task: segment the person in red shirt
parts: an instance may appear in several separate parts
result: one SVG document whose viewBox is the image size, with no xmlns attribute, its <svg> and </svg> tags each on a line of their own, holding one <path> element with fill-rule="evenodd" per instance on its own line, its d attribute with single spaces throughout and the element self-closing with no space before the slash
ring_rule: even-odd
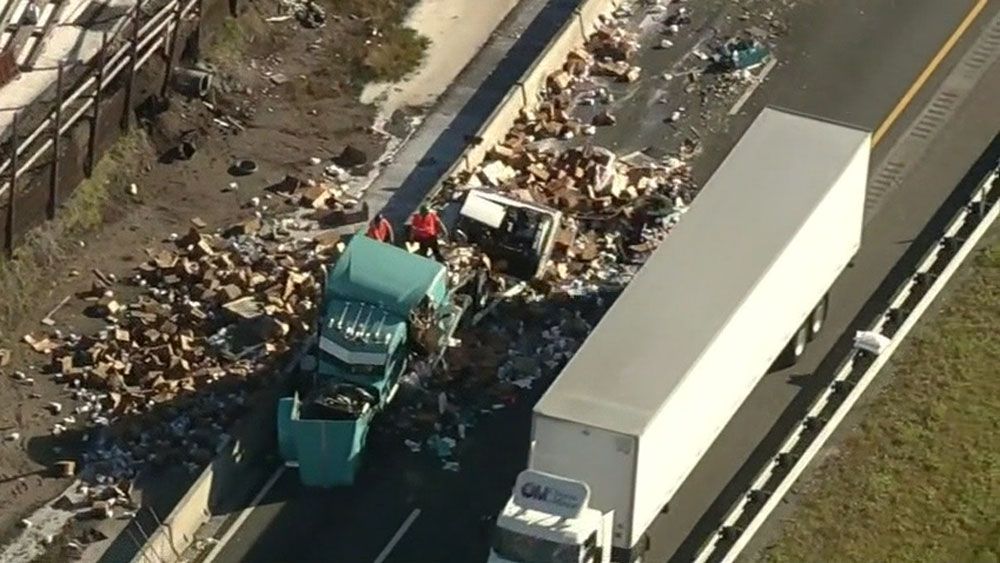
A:
<svg viewBox="0 0 1000 563">
<path fill-rule="evenodd" d="M 437 213 L 432 210 L 425 204 L 420 206 L 419 210 L 411 216 L 410 225 L 410 240 L 419 244 L 419 253 L 426 254 L 428 249 L 439 262 L 445 262 L 439 246 L 439 238 L 441 234 L 447 235 L 447 230 Z"/>
<path fill-rule="evenodd" d="M 369 223 L 367 229 L 366 236 L 382 242 L 394 243 L 394 233 L 390 222 L 386 219 L 382 213 L 377 213 Z"/>
</svg>

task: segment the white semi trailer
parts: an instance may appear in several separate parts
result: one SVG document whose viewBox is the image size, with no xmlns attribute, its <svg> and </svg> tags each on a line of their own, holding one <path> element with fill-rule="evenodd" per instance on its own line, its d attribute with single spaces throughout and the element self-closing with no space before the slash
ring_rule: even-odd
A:
<svg viewBox="0 0 1000 563">
<path fill-rule="evenodd" d="M 648 529 L 761 378 L 775 363 L 792 364 L 825 322 L 829 288 L 859 249 L 871 140 L 867 131 L 769 107 L 764 109 L 711 178 L 675 230 L 652 255 L 534 408 L 529 460 L 498 520 L 489 561 L 496 563 L 638 562 L 649 547 Z"/>
</svg>

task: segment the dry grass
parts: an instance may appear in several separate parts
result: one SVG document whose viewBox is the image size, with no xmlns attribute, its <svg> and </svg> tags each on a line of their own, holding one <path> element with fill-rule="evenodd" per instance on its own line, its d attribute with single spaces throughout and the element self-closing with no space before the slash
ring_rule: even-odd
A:
<svg viewBox="0 0 1000 563">
<path fill-rule="evenodd" d="M 889 387 L 874 400 L 860 427 L 853 431 L 837 456 L 826 463 L 813 482 L 806 485 L 804 499 L 789 521 L 783 522 L 783 537 L 763 554 L 762 560 L 776 562 L 902 562 L 983 563 L 1000 561 L 1000 244 L 995 244 L 976 259 L 954 294 L 948 295 L 942 313 L 899 350 Z"/>
<path fill-rule="evenodd" d="M 428 43 L 427 39 L 405 25 L 405 16 L 417 0 L 321 0 L 335 14 L 343 19 L 361 22 L 357 29 L 362 33 L 351 42 L 337 46 L 342 50 L 348 64 L 354 86 L 359 88 L 368 82 L 387 82 L 398 81 L 417 69 L 423 60 Z M 372 31 L 377 32 L 376 36 L 371 36 Z"/>
<path fill-rule="evenodd" d="M 245 65 L 245 54 L 251 44 L 267 33 L 267 24 L 255 10 L 250 10 L 238 19 L 227 18 L 211 36 L 211 43 L 206 50 L 205 58 L 214 63 L 224 66 Z"/>
<path fill-rule="evenodd" d="M 60 209 L 55 220 L 29 231 L 11 259 L 0 261 L 0 295 L 17 295 L 16 299 L 0 299 L 0 339 L 5 337 L 25 311 L 29 309 L 35 300 L 49 290 L 49 284 L 42 283 L 76 245 L 78 237 L 100 226 L 112 205 L 114 193 L 124 193 L 127 179 L 137 174 L 142 162 L 142 156 L 148 147 L 145 135 L 138 128 L 122 136 L 101 159 L 90 178 L 80 184 Z"/>
<path fill-rule="evenodd" d="M 374 45 L 360 61 L 356 61 L 356 73 L 362 82 L 389 82 L 399 80 L 418 68 L 422 61 L 429 41 L 412 29 L 404 27 L 397 27 L 384 32 L 378 43 Z"/>
<path fill-rule="evenodd" d="M 423 60 L 429 41 L 404 24 L 405 17 L 416 0 L 315 0 L 327 11 L 328 25 L 337 25 L 338 39 L 328 46 L 329 67 L 326 74 L 349 78 L 350 86 L 358 90 L 369 82 L 389 82 L 398 81 L 417 69 Z M 224 68 L 244 65 L 246 54 L 251 45 L 262 40 L 270 39 L 271 29 L 259 12 L 251 8 L 237 20 L 229 19 L 216 31 L 206 52 L 206 58 Z M 298 86 L 300 90 L 304 87 L 315 88 L 313 80 Z M 308 96 L 322 96 L 324 92 L 308 92 Z M 320 80 L 321 85 L 329 84 L 329 80 Z"/>
</svg>

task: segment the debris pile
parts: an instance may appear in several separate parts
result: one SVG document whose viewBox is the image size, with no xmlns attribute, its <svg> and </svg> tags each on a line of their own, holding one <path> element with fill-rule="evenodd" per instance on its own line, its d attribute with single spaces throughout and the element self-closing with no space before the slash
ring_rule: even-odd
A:
<svg viewBox="0 0 1000 563">
<path fill-rule="evenodd" d="M 610 77 L 622 82 L 635 82 L 641 74 L 641 68 L 631 63 L 639 49 L 639 44 L 634 33 L 613 25 L 606 25 L 601 27 L 588 38 L 585 48 L 595 61 L 591 70 L 593 75 Z"/>
<path fill-rule="evenodd" d="M 309 29 L 319 28 L 326 24 L 326 14 L 325 10 L 312 0 L 282 0 L 281 3 L 302 26 Z M 268 20 L 274 22 L 285 21 L 286 16 L 279 16 Z"/>
<path fill-rule="evenodd" d="M 142 467 L 186 467 L 193 472 L 209 461 L 226 439 L 229 427 L 243 413 L 249 390 L 276 358 L 311 330 L 318 303 L 323 267 L 337 253 L 339 237 L 314 230 L 315 224 L 303 220 L 252 218 L 211 234 L 194 228 L 163 249 L 147 250 L 148 258 L 125 288 L 116 286 L 112 277 L 95 270 L 96 279 L 91 290 L 82 295 L 87 315 L 105 320 L 105 327 L 93 335 L 64 334 L 58 329 L 47 335 L 26 338 L 34 350 L 51 355 L 50 375 L 71 388 L 75 408 L 51 402 L 47 409 L 58 418 L 51 431 L 56 435 L 84 424 L 104 430 L 84 437 L 90 444 L 81 460 L 96 495 L 134 478 Z"/>
<path fill-rule="evenodd" d="M 468 330 L 462 346 L 448 350 L 446 371 L 432 373 L 418 367 L 409 373 L 407 382 L 412 396 L 395 411 L 391 431 L 413 453 L 437 456 L 443 470 L 459 472 L 463 441 L 482 419 L 504 410 L 515 403 L 527 393 L 537 392 L 536 382 L 554 377 L 570 358 L 592 329 L 604 305 L 599 296 L 579 300 L 570 311 L 565 302 L 551 303 L 534 302 L 509 304 L 501 312 L 501 317 L 511 322 L 485 324 Z"/>
<path fill-rule="evenodd" d="M 541 149 L 515 134 L 489 152 L 488 160 L 471 172 L 463 172 L 454 177 L 451 197 L 459 197 L 463 189 L 488 185 L 522 201 L 550 206 L 561 210 L 565 216 L 551 278 L 560 286 L 580 292 L 580 284 L 592 282 L 626 283 L 627 269 L 620 268 L 621 263 L 638 265 L 655 247 L 693 198 L 695 190 L 688 166 L 679 158 L 670 158 L 662 163 L 641 155 L 618 160 L 610 150 L 593 146 L 575 147 L 562 150 Z"/>
<path fill-rule="evenodd" d="M 638 50 L 638 43 L 634 34 L 614 25 L 609 20 L 590 36 L 584 47 L 572 50 L 562 68 L 548 76 L 543 90 L 540 94 L 542 100 L 534 110 L 522 110 L 516 122 L 512 133 L 534 141 L 548 138 L 571 139 L 582 134 L 593 134 L 596 123 L 588 125 L 571 116 L 570 112 L 576 104 L 610 103 L 613 99 L 606 88 L 594 87 L 590 76 L 611 77 L 618 81 L 633 82 L 639 78 L 642 69 L 630 63 Z M 614 117 L 609 115 L 602 120 L 605 125 L 613 124 Z"/>
<path fill-rule="evenodd" d="M 474 299 L 478 310 L 461 346 L 446 354 L 447 369 L 433 372 L 416 365 L 405 378 L 417 397 L 398 412 L 396 427 L 410 451 L 434 453 L 446 470 L 457 470 L 462 439 L 478 418 L 511 406 L 540 380 L 551 380 L 572 356 L 594 326 L 615 292 L 620 291 L 673 227 L 698 192 L 686 161 L 698 151 L 696 141 L 686 142 L 677 155 L 657 159 L 640 152 L 619 158 L 608 149 L 576 138 L 594 134 L 596 127 L 614 127 L 618 120 L 608 109 L 599 110 L 586 121 L 575 116 L 578 106 L 606 105 L 615 102 L 607 80 L 629 82 L 637 79 L 641 70 L 632 63 L 639 48 L 635 36 L 619 27 L 609 17 L 581 49 L 572 50 L 562 68 L 546 77 L 539 105 L 532 111 L 523 111 L 503 141 L 489 148 L 482 164 L 449 177 L 440 202 L 461 201 L 470 188 L 492 190 L 521 201 L 555 208 L 563 214 L 552 257 L 543 278 L 520 284 L 497 273 L 476 247 L 453 241 L 445 253 L 454 277 L 485 269 L 488 289 L 486 299 Z M 681 26 L 691 21 L 688 13 L 674 11 L 670 25 Z M 492 322 L 474 324 L 486 317 Z"/>
<path fill-rule="evenodd" d="M 269 191 L 279 194 L 289 203 L 304 209 L 315 210 L 314 219 L 324 226 L 331 227 L 353 224 L 366 221 L 368 217 L 368 209 L 367 204 L 355 197 L 350 196 L 344 188 L 324 181 L 305 180 L 289 175 L 281 181 L 270 186 Z M 331 165 L 327 170 L 328 175 L 341 176 L 344 171 L 335 165 Z M 336 168 L 336 173 L 330 170 Z"/>
</svg>

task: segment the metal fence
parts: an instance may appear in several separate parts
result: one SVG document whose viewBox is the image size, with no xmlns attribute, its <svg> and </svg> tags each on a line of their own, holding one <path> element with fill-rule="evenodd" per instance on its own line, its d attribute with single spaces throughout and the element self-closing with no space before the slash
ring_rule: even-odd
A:
<svg viewBox="0 0 1000 563">
<path fill-rule="evenodd" d="M 202 0 L 170 0 L 148 17 L 143 12 L 143 0 L 136 0 L 136 4 L 114 34 L 104 33 L 96 56 L 90 62 L 62 63 L 49 70 L 56 70 L 56 86 L 55 101 L 43 120 L 30 132 L 23 131 L 22 115 L 30 106 L 0 108 L 13 113 L 10 135 L 3 143 L 7 148 L 0 162 L 0 202 L 6 200 L 6 253 L 12 253 L 16 231 L 16 200 L 20 179 L 46 155 L 51 155 L 47 217 L 54 218 L 59 205 L 58 192 L 60 141 L 81 119 L 90 119 L 90 129 L 84 174 L 89 177 L 95 166 L 102 97 L 117 78 L 124 76 L 124 109 L 121 124 L 122 129 L 129 127 L 129 113 L 133 103 L 136 75 L 155 53 L 161 52 L 168 62 L 162 81 L 161 94 L 165 94 L 170 81 L 180 25 L 187 18 L 201 19 Z M 76 85 L 67 90 L 65 82 L 68 72 L 83 67 Z"/>
</svg>

